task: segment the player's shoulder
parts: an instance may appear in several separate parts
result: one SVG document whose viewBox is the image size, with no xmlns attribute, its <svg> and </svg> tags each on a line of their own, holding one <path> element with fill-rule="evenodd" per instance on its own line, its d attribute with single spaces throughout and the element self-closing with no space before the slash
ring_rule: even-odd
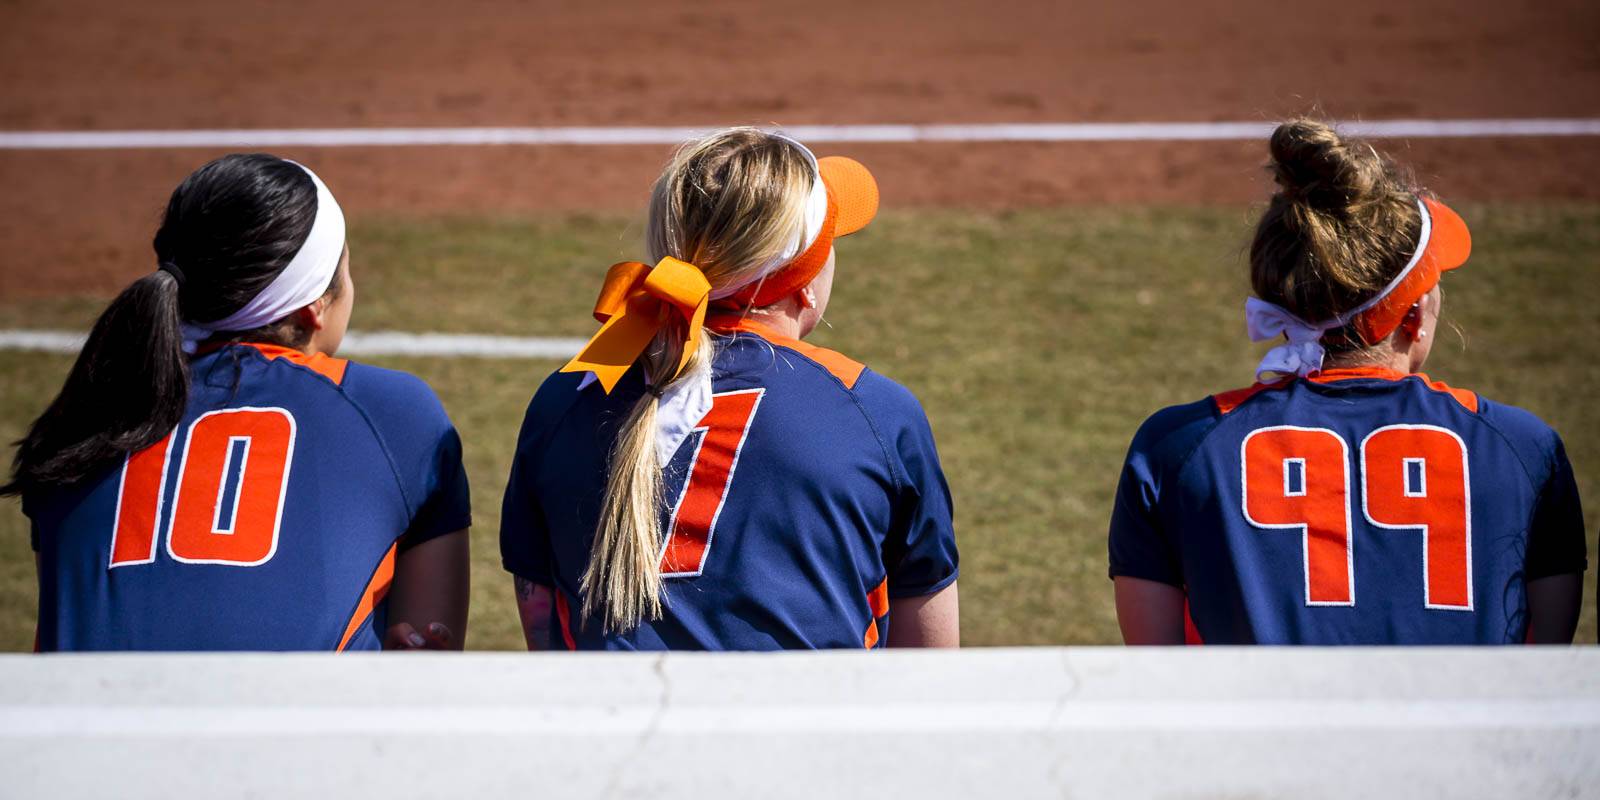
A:
<svg viewBox="0 0 1600 800">
<path fill-rule="evenodd" d="M 444 405 L 434 390 L 424 379 L 406 372 L 352 361 L 347 363 L 340 389 L 378 425 L 384 429 L 430 431 L 450 425 Z"/>
<path fill-rule="evenodd" d="M 1215 427 L 1225 412 L 1219 408 L 1223 395 L 1216 395 L 1191 402 L 1168 406 L 1157 411 L 1146 418 L 1137 431 L 1130 446 L 1130 458 L 1138 456 L 1154 461 L 1166 461 L 1180 458 L 1195 449 Z"/>
<path fill-rule="evenodd" d="M 743 321 L 725 327 L 719 331 L 731 338 L 721 346 L 719 353 L 732 360 L 727 366 L 739 371 L 754 366 L 769 379 L 785 374 L 770 369 L 777 364 L 768 357 L 781 351 L 783 366 L 800 366 L 803 370 L 787 372 L 803 379 L 819 378 L 823 384 L 833 384 L 847 391 L 854 391 L 867 369 L 864 364 L 839 352 L 781 334 L 757 323 Z"/>
<path fill-rule="evenodd" d="M 602 394 L 603 390 L 589 372 L 564 372 L 556 371 L 547 376 L 536 390 L 529 403 L 528 416 L 548 419 L 559 418 L 581 397 L 591 389 L 597 394 Z M 625 382 L 635 376 L 629 375 L 624 378 Z"/>
<path fill-rule="evenodd" d="M 590 402 L 616 402 L 620 392 L 610 395 L 606 394 L 592 373 L 555 371 L 548 375 L 534 392 L 526 409 L 518 443 L 525 443 L 555 428 L 577 404 L 580 399 L 592 394 Z M 636 368 L 623 378 L 623 383 L 629 385 L 637 382 Z"/>
<path fill-rule="evenodd" d="M 1521 455 L 1525 464 L 1536 474 L 1559 458 L 1563 458 L 1564 447 L 1558 433 L 1547 423 L 1537 415 L 1520 407 L 1494 401 L 1487 398 L 1480 398 L 1479 417 L 1503 436 L 1506 442 Z"/>
<path fill-rule="evenodd" d="M 866 414 L 883 427 L 895 428 L 905 424 L 919 424 L 926 428 L 926 417 L 920 401 L 909 389 L 893 379 L 840 352 L 801 341 L 760 332 L 763 342 L 788 353 L 799 358 L 810 365 L 812 376 L 821 379 L 813 382 L 823 387 L 833 387 L 847 395 Z"/>
<path fill-rule="evenodd" d="M 870 411 L 881 414 L 902 416 L 919 417 L 924 416 L 924 410 L 919 400 L 911 390 L 890 377 L 871 369 L 864 369 L 852 391 L 862 405 Z"/>
<path fill-rule="evenodd" d="M 1509 437 L 1526 439 L 1532 441 L 1543 441 L 1557 438 L 1555 430 L 1541 418 L 1532 412 L 1520 407 L 1496 401 L 1489 398 L 1479 396 L 1479 414 L 1486 421 L 1498 428 Z"/>
</svg>

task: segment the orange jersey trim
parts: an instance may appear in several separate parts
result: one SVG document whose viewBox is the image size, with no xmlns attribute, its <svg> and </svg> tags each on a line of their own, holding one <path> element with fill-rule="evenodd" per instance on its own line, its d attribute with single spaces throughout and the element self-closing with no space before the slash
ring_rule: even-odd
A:
<svg viewBox="0 0 1600 800">
<path fill-rule="evenodd" d="M 849 389 L 853 389 L 865 369 L 864 365 L 834 351 L 818 347 L 778 334 L 766 326 L 745 317 L 729 316 L 718 316 L 707 321 L 707 327 L 715 331 L 724 333 L 743 332 L 755 334 L 775 345 L 791 349 L 822 366 L 837 378 Z"/>
<path fill-rule="evenodd" d="M 336 384 L 341 384 L 348 364 L 348 360 L 331 357 L 320 353 L 310 354 L 291 348 L 266 343 L 252 342 L 234 342 L 229 344 L 203 346 L 198 350 L 197 355 L 209 353 L 231 344 L 253 348 L 269 360 L 283 358 L 303 366 L 326 377 Z"/>
<path fill-rule="evenodd" d="M 269 360 L 283 358 L 306 367 L 328 378 L 336 384 L 341 384 L 348 364 L 348 360 L 335 358 L 320 353 L 310 354 L 291 348 L 271 344 L 251 342 L 244 342 L 238 344 L 254 348 Z"/>
<path fill-rule="evenodd" d="M 1467 410 L 1478 414 L 1479 402 L 1477 394 L 1469 390 L 1455 389 L 1442 382 L 1431 380 L 1425 373 L 1405 373 L 1378 367 L 1356 367 L 1325 370 L 1306 379 L 1314 382 L 1324 384 L 1353 379 L 1374 379 L 1396 381 L 1411 377 L 1419 378 L 1433 391 L 1448 394 Z M 1285 380 L 1242 388 L 1213 395 L 1212 399 L 1221 414 L 1226 415 L 1261 392 L 1285 388 L 1292 384 L 1294 379 Z"/>
<path fill-rule="evenodd" d="M 1204 641 L 1193 619 L 1191 611 L 1191 605 L 1186 595 L 1184 606 L 1184 614 L 1185 644 L 1193 646 L 1203 645 Z"/>
<path fill-rule="evenodd" d="M 890 612 L 887 577 L 867 594 L 869 608 L 873 618 L 870 620 L 864 636 L 864 647 L 869 650 L 876 645 L 880 637 L 880 632 L 876 619 L 884 617 Z"/>
<path fill-rule="evenodd" d="M 555 598 L 555 604 L 564 644 L 567 650 L 576 652 L 577 648 L 570 626 L 570 608 L 564 592 L 558 587 L 552 587 Z"/>
<path fill-rule="evenodd" d="M 890 609 L 887 582 L 887 577 L 868 594 L 869 606 L 874 617 L 882 617 L 888 614 Z"/>
<path fill-rule="evenodd" d="M 1264 391 L 1283 388 L 1290 382 L 1286 380 L 1270 383 L 1258 383 L 1248 387 L 1232 390 L 1214 395 L 1212 398 L 1222 416 L 1230 413 L 1256 395 Z"/>
<path fill-rule="evenodd" d="M 357 630 L 384 599 L 392 584 L 398 543 L 391 546 L 375 570 L 355 610 L 349 620 L 337 648 L 337 652 L 344 652 Z"/>
</svg>

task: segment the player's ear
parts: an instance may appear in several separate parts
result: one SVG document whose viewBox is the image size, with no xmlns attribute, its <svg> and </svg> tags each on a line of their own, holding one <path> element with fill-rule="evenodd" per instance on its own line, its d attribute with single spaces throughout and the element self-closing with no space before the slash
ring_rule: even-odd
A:
<svg viewBox="0 0 1600 800">
<path fill-rule="evenodd" d="M 1409 341 L 1415 341 L 1422 327 L 1425 315 L 1423 305 L 1425 298 L 1412 305 L 1401 321 L 1400 330 Z"/>
<path fill-rule="evenodd" d="M 817 301 L 815 292 L 809 285 L 795 292 L 796 299 L 801 308 L 808 309 L 812 309 L 817 307 Z"/>
<path fill-rule="evenodd" d="M 295 312 L 296 325 L 306 331 L 315 332 L 324 328 L 327 309 L 329 302 L 326 295 Z"/>
</svg>

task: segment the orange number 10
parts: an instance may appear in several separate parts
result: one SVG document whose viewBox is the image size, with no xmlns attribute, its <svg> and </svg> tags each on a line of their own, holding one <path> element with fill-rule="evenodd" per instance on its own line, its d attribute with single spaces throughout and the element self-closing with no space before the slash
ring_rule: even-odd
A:
<svg viewBox="0 0 1600 800">
<path fill-rule="evenodd" d="M 282 408 L 240 408 L 208 412 L 190 424 L 178 465 L 179 478 L 169 505 L 172 523 L 167 539 L 168 556 L 182 563 L 257 566 L 270 560 L 276 552 L 296 433 L 295 418 Z M 173 438 L 169 436 L 128 458 L 121 477 L 109 567 L 153 563 Z"/>
</svg>

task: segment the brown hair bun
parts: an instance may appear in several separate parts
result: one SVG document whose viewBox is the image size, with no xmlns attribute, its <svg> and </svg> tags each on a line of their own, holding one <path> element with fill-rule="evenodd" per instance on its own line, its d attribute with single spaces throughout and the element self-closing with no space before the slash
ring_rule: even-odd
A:
<svg viewBox="0 0 1600 800">
<path fill-rule="evenodd" d="M 1385 179 L 1391 177 L 1387 162 L 1364 142 L 1344 140 L 1330 125 L 1308 119 L 1298 119 L 1281 124 L 1272 134 L 1269 145 L 1274 180 L 1288 199 L 1305 204 L 1321 212 L 1341 216 L 1388 193 Z"/>
</svg>

